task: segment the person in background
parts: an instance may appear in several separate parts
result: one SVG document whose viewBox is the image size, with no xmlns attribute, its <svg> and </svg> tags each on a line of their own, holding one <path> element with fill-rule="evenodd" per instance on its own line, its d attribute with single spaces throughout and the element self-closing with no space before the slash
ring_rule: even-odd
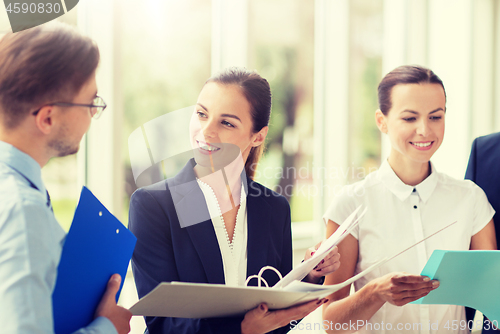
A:
<svg viewBox="0 0 500 334">
<path fill-rule="evenodd" d="M 207 80 L 200 94 L 192 116 L 189 131 L 194 156 L 175 177 L 137 190 L 131 197 L 129 227 L 138 240 L 131 262 L 140 299 L 162 282 L 176 281 L 244 286 L 247 277 L 257 274 L 263 266 L 273 266 L 284 276 L 292 269 L 292 245 L 290 208 L 286 198 L 252 180 L 263 149 L 271 111 L 271 93 L 269 83 L 255 72 L 237 68 L 231 68 Z M 241 316 L 221 318 L 201 319 L 146 317 L 147 332 L 151 334 L 238 333 L 282 333 L 290 331 L 290 321 L 300 319 L 325 302 L 321 299 L 287 309 L 270 311 L 265 303 Z M 307 282 L 318 283 L 321 277 L 339 268 L 339 253 L 335 248 L 306 278 Z M 267 271 L 262 275 L 271 287 L 279 280 L 275 273 Z M 306 257 L 312 256 L 310 250 Z"/>
<path fill-rule="evenodd" d="M 498 214 L 500 207 L 500 133 L 494 133 L 488 135 L 476 138 L 473 142 L 466 172 L 465 179 L 469 179 L 483 189 L 490 203 Z M 492 325 L 490 321 L 485 319 L 482 334 L 497 332 Z M 499 236 L 500 226 L 498 226 L 499 217 L 496 213 L 493 218 L 495 225 L 496 238 L 499 240 Z M 475 310 L 467 309 L 468 318 L 473 319 Z"/>
<path fill-rule="evenodd" d="M 60 157 L 76 153 L 82 137 L 90 126 L 92 117 L 97 117 L 107 105 L 98 97 L 95 74 L 99 61 L 99 50 L 93 41 L 81 35 L 67 25 L 52 23 L 19 32 L 6 34 L 0 41 L 0 310 L 1 333 L 14 334 L 54 334 L 52 303 L 52 295 L 65 234 L 54 217 L 49 196 L 41 177 L 41 169 L 52 157 Z M 115 296 L 120 286 L 121 276 L 116 274 L 110 278 L 107 288 L 95 313 L 95 320 L 85 328 L 78 330 L 78 334 L 100 334 L 129 333 L 131 313 L 116 304 Z"/>
<path fill-rule="evenodd" d="M 443 82 L 431 70 L 418 66 L 401 66 L 388 73 L 378 85 L 379 110 L 375 113 L 376 122 L 380 131 L 390 137 L 391 149 L 388 159 L 383 162 L 379 170 L 368 175 L 366 179 L 345 187 L 344 191 L 336 196 L 324 217 L 327 224 L 327 234 L 333 233 L 344 219 L 361 204 L 369 209 L 361 222 L 339 246 L 342 262 L 339 269 L 326 277 L 326 284 L 336 284 L 344 281 L 385 257 L 395 254 L 456 220 L 455 224 L 372 271 L 354 283 L 356 293 L 350 294 L 350 286 L 342 289 L 330 296 L 330 302 L 324 306 L 323 315 L 326 320 L 342 324 L 353 322 L 358 326 L 339 329 L 332 326 L 327 332 L 386 333 L 392 331 L 408 333 L 469 333 L 467 327 L 463 327 L 465 320 L 464 307 L 452 305 L 422 305 L 409 303 L 427 295 L 431 291 L 439 286 L 439 282 L 419 275 L 435 249 L 456 250 L 497 249 L 492 217 L 494 212 L 483 191 L 473 182 L 455 179 L 438 172 L 430 160 L 443 141 L 445 128 L 446 98 Z M 451 326 L 452 322 L 460 323 L 458 330 Z"/>
</svg>

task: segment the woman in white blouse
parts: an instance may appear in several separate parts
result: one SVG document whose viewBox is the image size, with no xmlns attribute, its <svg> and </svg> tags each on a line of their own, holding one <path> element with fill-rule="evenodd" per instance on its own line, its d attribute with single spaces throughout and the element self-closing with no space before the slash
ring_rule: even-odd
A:
<svg viewBox="0 0 500 334">
<path fill-rule="evenodd" d="M 292 268 L 291 221 L 289 204 L 285 198 L 252 180 L 267 134 L 271 108 L 271 91 L 267 81 L 255 72 L 232 68 L 208 80 L 201 91 L 194 111 L 189 130 L 194 156 L 176 177 L 137 190 L 131 197 L 129 227 L 138 239 L 132 260 L 132 265 L 139 297 L 143 297 L 162 282 L 178 281 L 243 286 L 248 276 L 256 275 L 263 266 L 274 266 L 284 277 Z M 201 319 L 146 317 L 147 332 L 151 334 L 236 333 L 285 333 L 290 329 L 290 321 L 300 319 L 326 301 L 322 299 L 288 309 L 270 311 L 264 303 L 240 317 Z M 321 278 L 339 267 L 339 255 L 336 248 L 305 279 L 316 284 Z M 271 286 L 278 281 L 277 274 L 267 270 L 262 276 Z"/>
<path fill-rule="evenodd" d="M 324 218 L 327 223 L 327 234 L 332 234 L 343 220 L 361 203 L 368 207 L 367 213 L 357 228 L 339 246 L 339 251 L 342 255 L 342 263 L 338 271 L 327 276 L 325 284 L 335 284 L 346 280 L 386 256 L 395 254 L 454 221 L 457 223 L 378 268 L 354 283 L 355 293 L 350 294 L 350 286 L 333 294 L 323 310 L 324 319 L 329 321 L 328 332 L 388 333 L 393 332 L 424 333 L 457 333 L 451 321 L 465 324 L 465 312 L 462 306 L 407 304 L 426 295 L 439 286 L 439 282 L 418 275 L 435 249 L 459 250 L 480 249 L 496 249 L 495 231 L 492 219 L 494 212 L 483 191 L 471 181 L 457 180 L 438 172 L 430 160 L 443 141 L 445 125 L 446 97 L 443 83 L 431 70 L 417 66 L 402 66 L 393 70 L 383 78 L 378 88 L 379 103 L 380 109 L 375 112 L 376 123 L 382 133 L 388 135 L 391 145 L 390 156 L 382 164 L 379 170 L 368 175 L 365 180 L 345 187 L 341 194 L 336 195 Z"/>
</svg>

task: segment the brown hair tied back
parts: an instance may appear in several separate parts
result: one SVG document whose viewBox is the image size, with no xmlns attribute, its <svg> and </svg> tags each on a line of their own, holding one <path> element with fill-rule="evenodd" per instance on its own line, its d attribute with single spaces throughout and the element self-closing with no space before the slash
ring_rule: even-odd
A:
<svg viewBox="0 0 500 334">
<path fill-rule="evenodd" d="M 379 108 L 384 115 L 387 115 L 392 106 L 391 96 L 392 88 L 399 84 L 411 84 L 432 83 L 441 85 L 446 96 L 446 94 L 442 80 L 430 69 L 416 65 L 404 65 L 396 68 L 390 72 L 383 78 L 378 87 L 378 92 Z"/>
<path fill-rule="evenodd" d="M 247 70 L 244 68 L 231 67 L 212 77 L 206 81 L 206 83 L 213 82 L 225 85 L 235 85 L 239 87 L 251 106 L 251 115 L 253 123 L 253 133 L 256 133 L 269 124 L 271 109 L 271 93 L 270 86 L 267 80 L 260 76 L 257 72 Z M 258 163 L 264 150 L 264 144 L 252 148 L 245 164 L 245 171 L 248 177 L 253 179 Z"/>
</svg>

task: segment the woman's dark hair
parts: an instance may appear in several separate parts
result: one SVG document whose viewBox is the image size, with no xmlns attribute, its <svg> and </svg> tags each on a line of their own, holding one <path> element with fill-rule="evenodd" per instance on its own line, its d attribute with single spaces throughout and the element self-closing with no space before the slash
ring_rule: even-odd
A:
<svg viewBox="0 0 500 334">
<path fill-rule="evenodd" d="M 9 33 L 0 40 L 0 119 L 7 128 L 14 128 L 28 115 L 31 109 L 39 107 L 46 103 L 57 102 L 70 102 L 95 71 L 98 65 L 100 57 L 98 47 L 91 39 L 80 34 L 73 28 L 65 24 L 53 22 L 15 33 Z"/>
<path fill-rule="evenodd" d="M 247 70 L 244 68 L 231 67 L 208 79 L 205 84 L 213 82 L 225 85 L 235 85 L 239 87 L 251 106 L 251 113 L 253 124 L 253 133 L 256 133 L 269 124 L 271 109 L 271 93 L 270 86 L 267 80 L 260 76 L 257 72 Z M 264 150 L 264 143 L 256 147 L 252 147 L 245 165 L 245 171 L 248 177 L 253 179 L 257 165 L 261 157 Z"/>
<path fill-rule="evenodd" d="M 423 83 L 438 84 L 442 86 L 446 99 L 446 92 L 442 81 L 431 69 L 416 65 L 404 65 L 396 68 L 390 72 L 383 78 L 378 87 L 378 92 L 379 108 L 384 115 L 387 115 L 392 106 L 391 93 L 393 87 L 399 84 L 419 84 Z"/>
</svg>

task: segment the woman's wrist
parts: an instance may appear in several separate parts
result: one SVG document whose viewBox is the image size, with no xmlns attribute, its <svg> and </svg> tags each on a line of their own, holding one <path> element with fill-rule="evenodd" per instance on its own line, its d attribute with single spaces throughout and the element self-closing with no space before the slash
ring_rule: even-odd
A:
<svg viewBox="0 0 500 334">
<path fill-rule="evenodd" d="M 244 319 L 241 323 L 240 327 L 241 333 L 242 334 L 248 334 L 246 331 L 244 323 L 245 321 Z"/>
<path fill-rule="evenodd" d="M 258 313 L 263 310 L 261 306 L 259 306 L 258 309 L 254 309 L 246 313 L 245 316 L 242 321 L 240 326 L 241 334 L 260 334 L 256 328 L 256 324 L 260 319 L 255 317 L 255 311 L 258 311 Z"/>
<path fill-rule="evenodd" d="M 385 304 L 386 300 L 385 300 L 380 292 L 379 285 L 377 280 L 373 280 L 369 282 L 359 291 L 364 295 L 363 299 L 367 301 L 370 304 L 374 304 L 381 305 L 378 307 L 382 307 Z"/>
<path fill-rule="evenodd" d="M 241 323 L 240 327 L 241 331 L 241 334 L 258 334 L 255 331 L 250 328 L 249 327 L 250 324 L 244 319 Z"/>
<path fill-rule="evenodd" d="M 323 284 L 325 280 L 325 276 L 321 276 L 319 277 L 315 276 L 310 273 L 304 278 L 304 281 L 309 283 L 322 285 Z"/>
</svg>

